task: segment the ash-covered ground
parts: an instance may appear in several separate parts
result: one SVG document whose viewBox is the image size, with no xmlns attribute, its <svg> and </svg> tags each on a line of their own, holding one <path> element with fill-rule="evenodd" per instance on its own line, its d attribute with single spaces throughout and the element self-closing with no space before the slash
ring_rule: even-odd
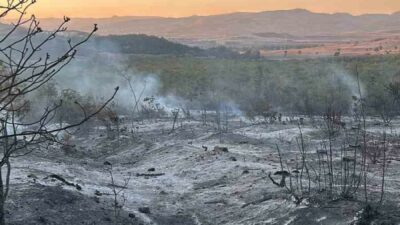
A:
<svg viewBox="0 0 400 225">
<path fill-rule="evenodd" d="M 10 224 L 122 224 L 197 225 L 231 224 L 250 225 L 273 224 L 297 225 L 310 224 L 348 224 L 355 223 L 363 209 L 362 196 L 351 199 L 338 198 L 326 200 L 322 197 L 306 198 L 297 205 L 285 188 L 281 188 L 271 182 L 267 174 L 281 170 L 277 146 L 279 146 L 285 164 L 294 164 L 299 151 L 295 140 L 301 135 L 297 122 L 268 124 L 243 122 L 236 119 L 230 120 L 227 132 L 219 133 L 214 124 L 204 125 L 201 121 L 180 120 L 172 133 L 172 119 L 153 119 L 134 123 L 133 130 L 130 122 L 123 124 L 119 136 L 110 138 L 101 126 L 72 133 L 69 145 L 62 147 L 57 143 L 47 149 L 34 152 L 28 155 L 13 159 L 12 186 L 6 210 Z M 393 147 L 388 155 L 389 166 L 386 172 L 385 202 L 372 220 L 377 224 L 400 224 L 400 178 L 400 158 Z M 301 128 L 309 153 L 314 154 L 321 139 L 320 128 L 307 121 Z M 379 170 L 369 173 L 371 197 L 380 191 L 380 177 Z M 368 129 L 370 134 L 378 134 L 386 128 L 392 137 L 397 137 L 396 130 L 370 122 Z M 113 190 L 118 190 L 119 214 L 116 222 Z M 110 163 L 113 167 L 113 183 L 110 176 L 109 168 Z M 380 167 L 378 161 L 375 166 Z"/>
</svg>

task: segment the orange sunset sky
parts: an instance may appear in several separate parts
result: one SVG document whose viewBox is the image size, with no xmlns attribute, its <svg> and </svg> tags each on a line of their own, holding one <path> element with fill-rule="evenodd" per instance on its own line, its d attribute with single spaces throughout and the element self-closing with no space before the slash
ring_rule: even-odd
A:
<svg viewBox="0 0 400 225">
<path fill-rule="evenodd" d="M 352 14 L 377 13 L 392 13 L 400 10 L 400 0 L 38 0 L 37 5 L 30 11 L 40 17 L 59 17 L 66 15 L 73 17 L 101 17 L 122 16 L 152 16 L 175 17 L 182 17 L 194 15 L 208 15 L 244 11 L 250 12 L 286 9 L 301 8 L 307 9 L 316 12 L 325 12 L 329 13 L 340 12 L 347 12 Z"/>
</svg>

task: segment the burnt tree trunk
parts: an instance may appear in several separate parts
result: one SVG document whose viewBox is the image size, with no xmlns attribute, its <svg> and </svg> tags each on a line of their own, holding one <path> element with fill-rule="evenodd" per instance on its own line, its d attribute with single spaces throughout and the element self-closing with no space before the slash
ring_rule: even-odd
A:
<svg viewBox="0 0 400 225">
<path fill-rule="evenodd" d="M 5 203 L 4 186 L 2 171 L 2 169 L 0 166 L 0 225 L 4 225 L 6 224 L 5 215 L 5 206 L 4 208 Z"/>
</svg>

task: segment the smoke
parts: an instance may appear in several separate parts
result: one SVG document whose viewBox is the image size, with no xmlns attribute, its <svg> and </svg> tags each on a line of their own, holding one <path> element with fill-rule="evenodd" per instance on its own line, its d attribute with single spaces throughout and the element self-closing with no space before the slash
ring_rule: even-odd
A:
<svg viewBox="0 0 400 225">
<path fill-rule="evenodd" d="M 189 104 L 190 103 L 186 100 L 180 97 L 172 95 L 168 94 L 170 95 L 162 96 L 158 96 L 157 101 L 159 103 L 163 106 L 165 110 L 170 111 L 171 111 L 177 108 L 183 108 Z"/>
<path fill-rule="evenodd" d="M 343 69 L 337 67 L 333 67 L 332 69 L 334 77 L 334 78 L 338 80 L 341 85 L 345 85 L 350 91 L 352 96 L 348 96 L 351 97 L 355 96 L 359 97 L 361 93 L 361 96 L 366 96 L 367 93 L 365 88 L 362 82 L 359 80 L 353 75 L 352 75 Z"/>
<path fill-rule="evenodd" d="M 118 46 L 113 46 L 111 42 L 101 48 L 94 42 L 87 42 L 86 46 L 76 58 L 56 76 L 55 80 L 59 89 L 71 89 L 77 91 L 83 96 L 92 96 L 98 103 L 105 102 L 113 93 L 116 86 L 121 87 L 114 101 L 116 106 L 131 111 L 135 103 L 135 98 L 141 104 L 146 97 L 154 97 L 156 103 L 168 111 L 178 108 L 182 108 L 195 110 L 200 109 L 228 111 L 235 115 L 240 116 L 244 115 L 240 109 L 245 111 L 254 99 L 261 99 L 271 106 L 272 110 L 307 111 L 302 108 L 310 107 L 317 112 L 322 112 L 326 105 L 326 101 L 331 95 L 337 98 L 333 101 L 340 109 L 347 110 L 353 101 L 352 97 L 361 95 L 365 96 L 366 92 L 363 84 L 358 81 L 356 77 L 337 65 L 316 65 L 315 68 L 322 70 L 323 76 L 315 75 L 313 69 L 307 68 L 307 61 L 299 67 L 304 71 L 305 80 L 301 86 L 296 86 L 299 82 L 298 73 L 293 63 L 288 62 L 287 71 L 282 71 L 290 75 L 281 75 L 281 69 L 261 71 L 257 68 L 247 67 L 249 75 L 242 75 L 237 70 L 242 68 L 227 64 L 213 65 L 207 65 L 204 69 L 205 73 L 216 74 L 212 76 L 203 77 L 205 85 L 200 84 L 196 87 L 188 87 L 193 89 L 197 88 L 190 99 L 172 94 L 160 94 L 163 86 L 157 74 L 141 72 L 135 68 L 135 57 L 119 52 Z M 178 84 L 183 91 L 175 92 L 175 85 L 172 78 L 169 84 L 169 90 L 165 90 L 165 85 L 162 93 L 168 92 L 184 94 L 184 82 Z M 105 47 L 113 49 L 112 53 L 99 52 L 94 49 L 104 49 Z M 298 104 L 308 97 L 309 105 L 304 104 Z M 248 76 L 250 82 L 242 78 Z M 203 72 L 203 67 L 198 70 Z M 227 69 L 227 65 L 233 67 Z"/>
<path fill-rule="evenodd" d="M 154 74 L 144 74 L 131 71 L 124 71 L 120 69 L 125 65 L 121 64 L 118 60 L 112 60 L 103 58 L 91 59 L 83 59 L 77 58 L 77 60 L 67 67 L 56 79 L 57 84 L 59 85 L 61 89 L 71 89 L 77 91 L 83 96 L 91 96 L 98 101 L 101 101 L 109 98 L 113 93 L 116 87 L 120 88 L 114 101 L 118 107 L 121 107 L 127 109 L 132 108 L 135 103 L 135 96 L 137 101 L 146 97 L 153 96 L 157 96 L 160 86 L 160 82 L 158 76 Z M 105 61 L 107 64 L 103 65 Z M 87 62 L 90 66 L 87 66 Z"/>
</svg>

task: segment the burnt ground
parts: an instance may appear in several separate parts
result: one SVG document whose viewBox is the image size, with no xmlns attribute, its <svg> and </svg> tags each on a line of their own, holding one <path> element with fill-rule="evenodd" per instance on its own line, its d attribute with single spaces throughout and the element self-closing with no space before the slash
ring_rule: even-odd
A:
<svg viewBox="0 0 400 225">
<path fill-rule="evenodd" d="M 166 120 L 140 122 L 135 132 L 123 132 L 119 139 L 109 139 L 101 129 L 94 129 L 90 132 L 76 133 L 73 137 L 72 143 L 75 147 L 65 148 L 55 145 L 49 149 L 35 152 L 28 156 L 14 159 L 12 181 L 13 186 L 7 205 L 7 215 L 11 224 L 115 224 L 114 218 L 111 180 L 104 163 L 112 163 L 116 187 L 123 186 L 124 179 L 131 178 L 126 188 L 120 188 L 119 201 L 125 200 L 119 218 L 119 224 L 157 224 L 161 225 L 236 224 L 252 225 L 271 224 L 301 225 L 306 224 L 350 224 L 359 221 L 363 211 L 362 196 L 357 196 L 353 199 L 341 199 L 327 200 L 322 192 L 318 197 L 309 196 L 300 204 L 296 204 L 286 190 L 272 184 L 267 175 L 279 170 L 279 160 L 275 145 L 279 144 L 286 164 L 293 164 L 297 150 L 294 139 L 300 135 L 297 125 L 269 124 L 249 124 L 243 126 L 233 123 L 227 133 L 219 135 L 212 125 L 204 126 L 199 122 L 183 122 L 174 132 L 170 132 L 171 122 Z M 400 224 L 399 196 L 400 178 L 400 164 L 397 160 L 395 148 L 391 154 L 384 205 L 371 218 L 372 224 Z M 310 125 L 301 128 L 310 149 L 314 149 L 314 144 L 320 137 L 318 129 Z M 378 199 L 379 185 L 379 173 L 371 173 L 371 199 Z M 74 184 L 78 184 L 81 190 L 55 179 L 47 178 L 54 173 Z M 227 147 L 228 151 L 213 151 L 215 146 Z M 373 127 L 373 133 L 381 128 Z"/>
<path fill-rule="evenodd" d="M 65 190 L 60 186 L 46 186 L 32 182 L 30 185 L 14 185 L 7 207 L 7 216 L 8 224 L 19 225 L 54 224 L 68 224 L 97 225 L 114 224 L 113 209 L 105 204 L 101 204 L 98 198 L 90 197 L 76 191 Z M 123 224 L 132 225 L 142 224 L 135 218 L 130 218 L 127 212 L 121 212 L 120 222 Z"/>
</svg>

